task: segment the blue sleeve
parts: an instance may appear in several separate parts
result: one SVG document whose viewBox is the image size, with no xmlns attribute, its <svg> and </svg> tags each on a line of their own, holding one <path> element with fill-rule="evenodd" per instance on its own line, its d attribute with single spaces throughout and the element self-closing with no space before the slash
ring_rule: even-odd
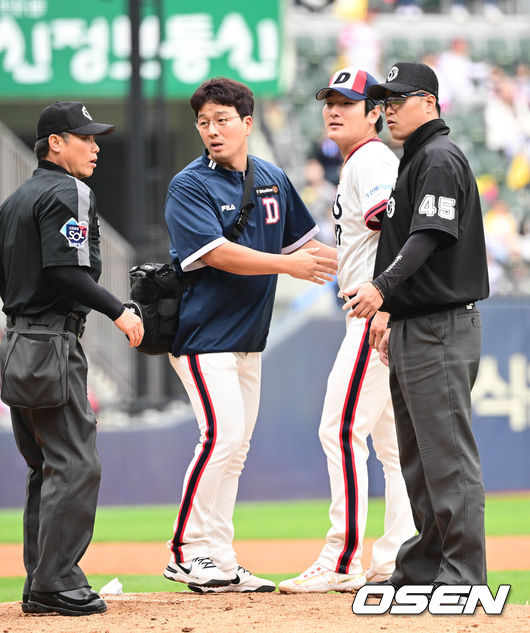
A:
<svg viewBox="0 0 530 633">
<path fill-rule="evenodd" d="M 227 240 L 223 235 L 222 227 L 211 200 L 203 184 L 188 175 L 183 176 L 179 174 L 173 178 L 168 191 L 165 208 L 165 217 L 171 241 L 170 252 L 175 263 L 177 259 L 184 272 L 205 266 L 199 259 L 203 255 Z"/>
<path fill-rule="evenodd" d="M 284 173 L 286 202 L 287 210 L 282 247 L 282 253 L 289 253 L 294 251 L 318 233 L 319 229 L 299 195 L 292 184 L 288 177 Z"/>
</svg>

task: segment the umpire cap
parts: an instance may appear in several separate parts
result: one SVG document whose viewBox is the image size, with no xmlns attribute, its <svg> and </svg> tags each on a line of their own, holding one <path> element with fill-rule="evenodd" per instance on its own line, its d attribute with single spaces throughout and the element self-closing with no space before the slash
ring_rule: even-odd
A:
<svg viewBox="0 0 530 633">
<path fill-rule="evenodd" d="M 399 93 L 409 92 L 421 89 L 435 96 L 438 101 L 438 80 L 434 71 L 428 65 L 418 62 L 398 62 L 390 70 L 387 77 L 387 81 L 378 85 L 373 85 L 368 88 L 368 95 L 371 99 L 378 100 L 383 99 L 388 91 Z"/>
<path fill-rule="evenodd" d="M 316 100 L 324 100 L 327 96 L 330 90 L 336 91 L 349 99 L 354 101 L 365 100 L 369 98 L 367 91 L 370 86 L 377 85 L 377 81 L 373 76 L 366 72 L 352 67 L 347 67 L 334 73 L 330 80 L 328 87 L 319 90 L 316 95 Z"/>
<path fill-rule="evenodd" d="M 99 123 L 94 122 L 85 105 L 81 102 L 57 101 L 51 105 L 46 107 L 42 112 L 38 121 L 36 138 L 39 140 L 47 137 L 52 134 L 56 134 L 62 132 L 69 132 L 81 135 L 98 135 L 109 134 L 114 131 L 115 127 L 114 125 Z"/>
</svg>

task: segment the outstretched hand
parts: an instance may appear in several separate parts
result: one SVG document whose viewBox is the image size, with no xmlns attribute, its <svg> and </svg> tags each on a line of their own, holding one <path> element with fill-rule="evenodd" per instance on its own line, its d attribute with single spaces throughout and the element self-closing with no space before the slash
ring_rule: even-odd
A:
<svg viewBox="0 0 530 633">
<path fill-rule="evenodd" d="M 300 249 L 286 256 L 288 259 L 288 268 L 286 272 L 294 278 L 302 279 L 322 285 L 327 281 L 332 281 L 337 269 L 337 262 L 329 258 L 316 255 L 321 248 L 315 247 L 304 249 Z"/>
</svg>

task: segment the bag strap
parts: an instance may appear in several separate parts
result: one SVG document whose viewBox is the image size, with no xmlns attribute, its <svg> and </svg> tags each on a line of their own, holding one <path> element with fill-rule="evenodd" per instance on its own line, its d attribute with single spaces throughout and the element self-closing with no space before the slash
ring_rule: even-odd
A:
<svg viewBox="0 0 530 633">
<path fill-rule="evenodd" d="M 238 217 L 228 237 L 231 242 L 237 240 L 244 230 L 249 218 L 251 212 L 255 205 L 251 200 L 253 188 L 254 188 L 254 164 L 250 156 L 248 156 L 248 169 L 243 190 L 242 207 Z"/>
</svg>

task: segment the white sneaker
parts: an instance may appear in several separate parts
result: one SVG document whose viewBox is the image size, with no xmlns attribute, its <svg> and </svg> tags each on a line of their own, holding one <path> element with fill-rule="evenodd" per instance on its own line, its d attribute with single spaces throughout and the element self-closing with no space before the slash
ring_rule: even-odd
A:
<svg viewBox="0 0 530 633">
<path fill-rule="evenodd" d="M 231 576 L 220 570 L 209 557 L 196 557 L 189 564 L 169 562 L 163 574 L 167 579 L 192 585 L 211 587 L 217 587 L 230 584 L 232 579 Z"/>
<path fill-rule="evenodd" d="M 383 574 L 373 570 L 369 568 L 369 569 L 364 572 L 365 577 L 367 582 L 374 583 L 379 583 L 384 581 L 390 579 L 391 574 Z"/>
<path fill-rule="evenodd" d="M 324 593 L 329 591 L 348 592 L 354 593 L 366 583 L 366 577 L 362 574 L 351 575 L 347 574 L 341 574 L 327 569 L 318 563 L 314 563 L 313 565 L 297 577 L 285 580 L 279 583 L 278 587 L 281 593 Z"/>
<path fill-rule="evenodd" d="M 271 592 L 275 591 L 276 587 L 275 583 L 266 579 L 261 578 L 254 575 L 249 571 L 241 566 L 239 566 L 236 575 L 228 585 L 219 587 L 205 586 L 201 586 L 190 584 L 187 586 L 193 591 L 203 593 L 244 592 L 242 593 L 257 592 Z"/>
</svg>

